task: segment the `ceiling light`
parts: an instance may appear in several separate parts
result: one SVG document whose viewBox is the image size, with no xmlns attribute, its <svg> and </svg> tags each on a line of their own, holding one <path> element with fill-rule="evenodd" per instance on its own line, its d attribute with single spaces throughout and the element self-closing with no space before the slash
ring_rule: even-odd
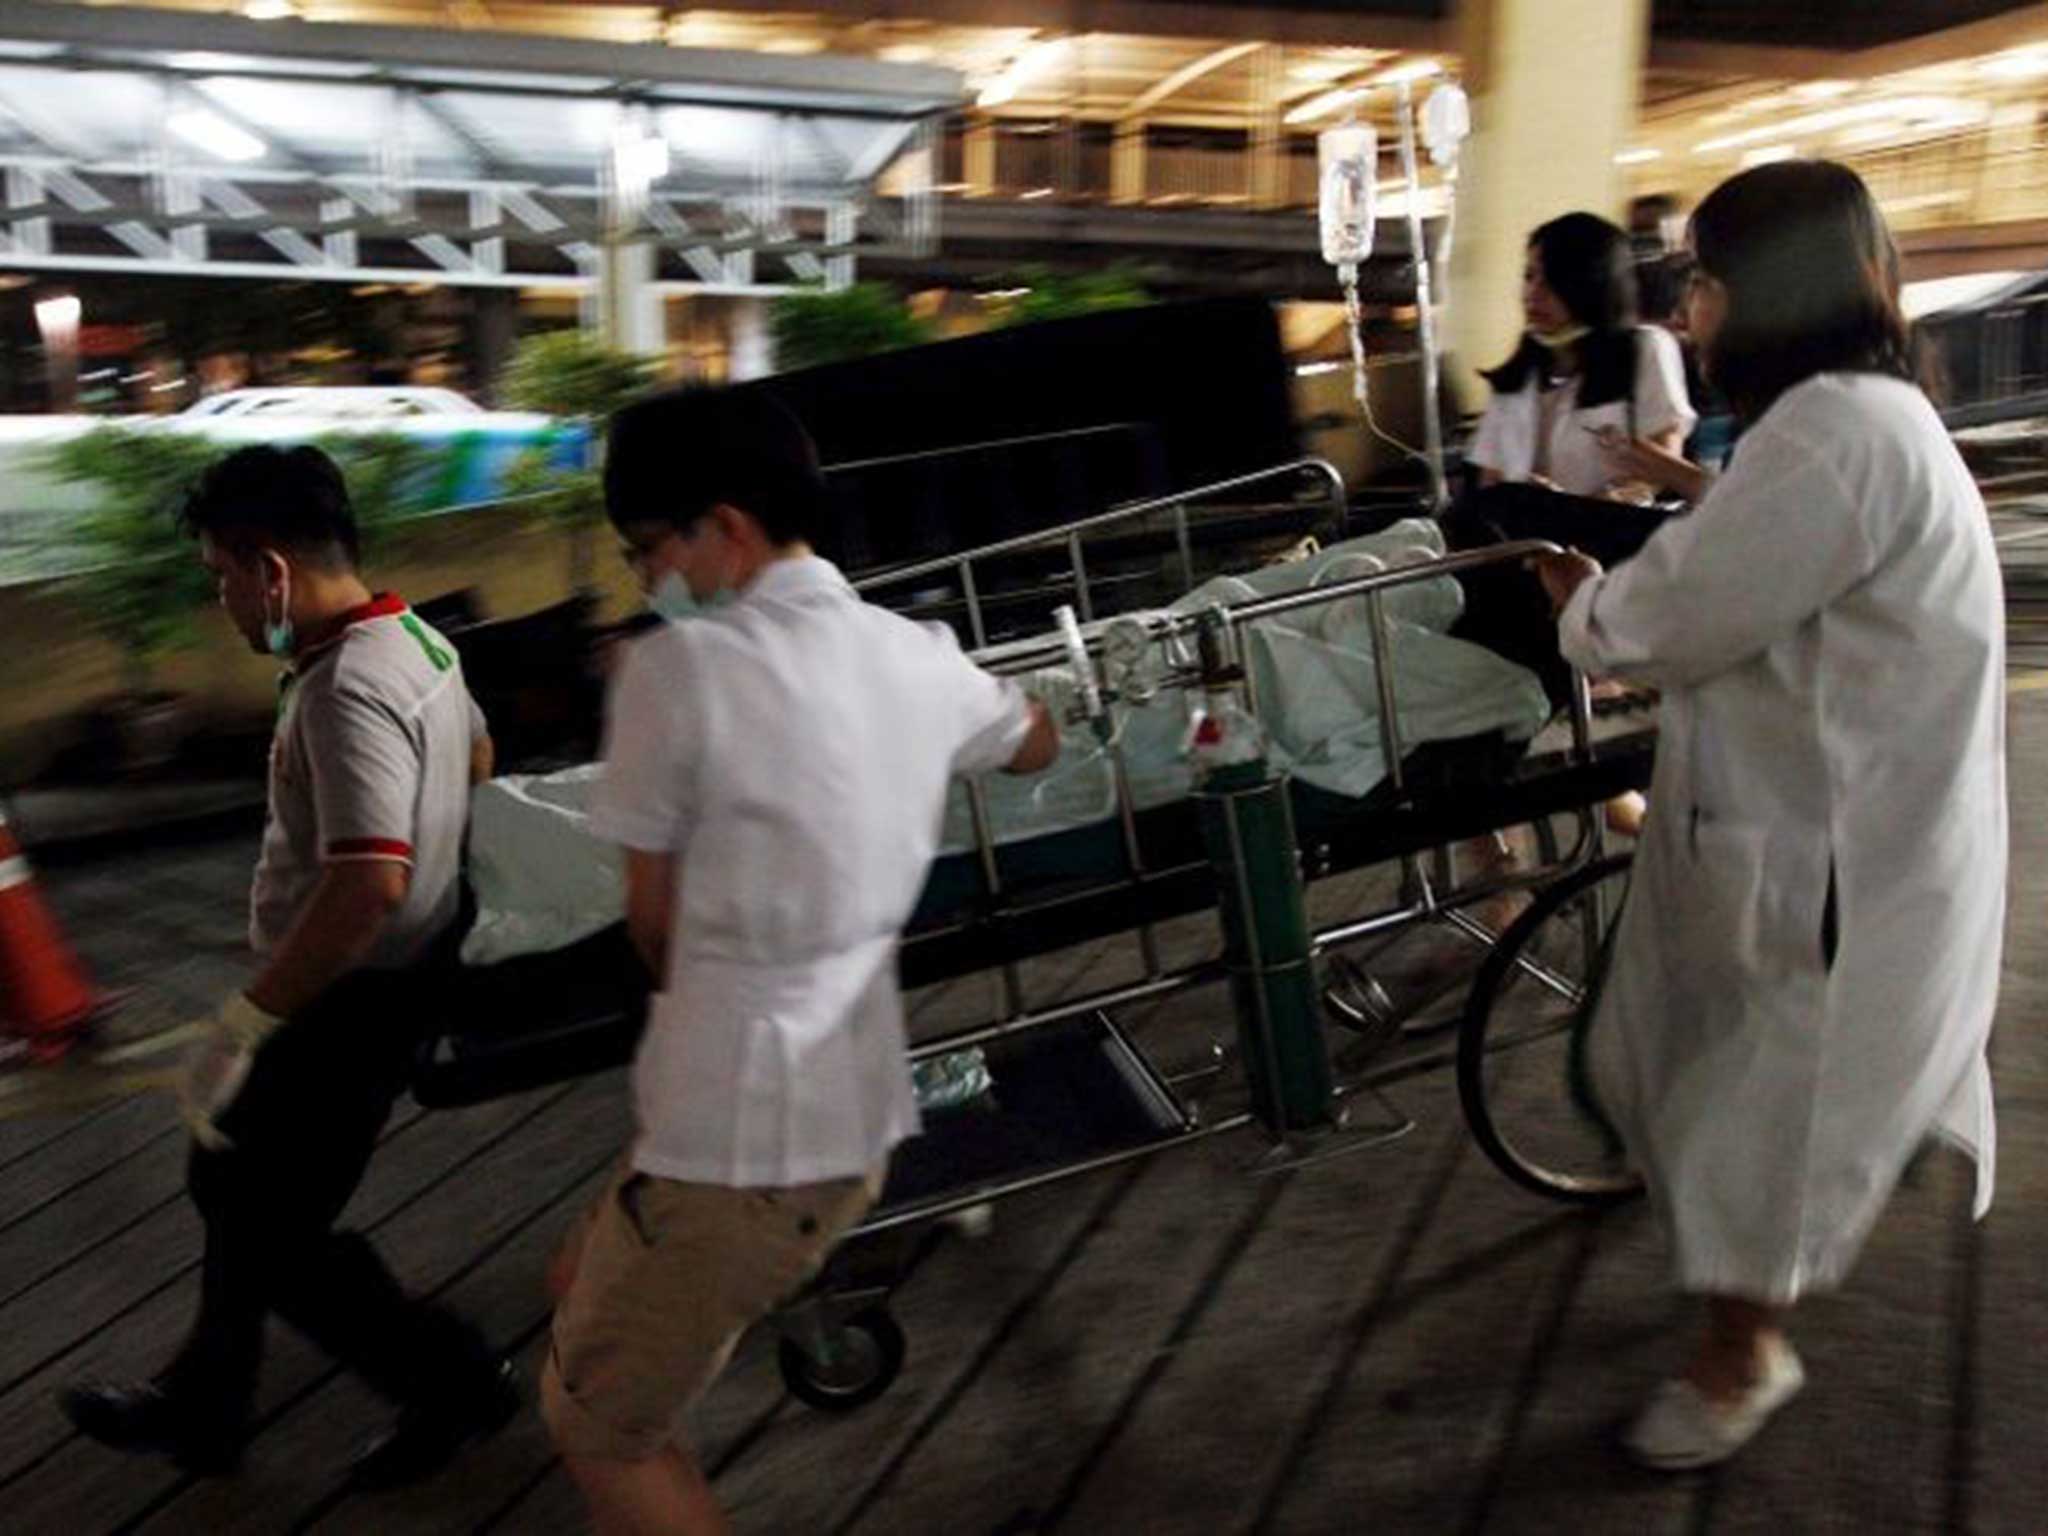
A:
<svg viewBox="0 0 2048 1536">
<path fill-rule="evenodd" d="M 76 296 L 62 295 L 35 302 L 33 309 L 39 329 L 47 346 L 75 345 L 76 336 L 82 313 L 82 303 Z"/>
<path fill-rule="evenodd" d="M 1787 143 L 1760 146 L 1746 151 L 1741 158 L 1741 166 L 1746 169 L 1756 166 L 1790 160 L 1797 156 L 1797 146 Z"/>
<path fill-rule="evenodd" d="M 1626 150 L 1613 155 L 1613 164 L 1624 166 L 1647 163 L 1661 158 L 1663 152 L 1657 148 L 1644 147 Z"/>
<path fill-rule="evenodd" d="M 936 51 L 931 45 L 919 43 L 902 43 L 887 46 L 879 50 L 878 57 L 884 61 L 903 64 L 920 64 L 933 59 Z"/>
<path fill-rule="evenodd" d="M 823 39 L 811 36 L 775 36 L 764 41 L 759 45 L 762 52 L 785 55 L 808 55 L 824 52 L 826 45 Z"/>
<path fill-rule="evenodd" d="M 1362 100 L 1369 93 L 1364 87 L 1331 90 L 1317 95 L 1286 113 L 1282 121 L 1288 125 L 1296 125 L 1314 120 Z"/>
<path fill-rule="evenodd" d="M 261 158 L 266 152 L 266 145 L 255 136 L 212 112 L 202 109 L 193 109 L 174 113 L 165 121 L 169 131 L 190 144 L 224 160 L 242 162 Z"/>
<path fill-rule="evenodd" d="M 1442 65 L 1434 59 L 1417 59 L 1394 66 L 1374 76 L 1369 83 L 1375 85 L 1395 85 L 1415 82 L 1434 77 L 1442 72 Z"/>
<path fill-rule="evenodd" d="M 1803 82 L 1792 87 L 1789 94 L 1799 101 L 1816 101 L 1831 100 L 1853 92 L 1857 87 L 1857 81 L 1825 79 Z"/>
<path fill-rule="evenodd" d="M 983 89 L 976 104 L 984 109 L 999 106 L 1015 99 L 1022 87 L 1060 62 L 1068 49 L 1069 39 L 1056 38 L 1029 47 L 1013 61 L 1005 71 Z"/>
<path fill-rule="evenodd" d="M 2048 74 L 2048 48 L 2036 46 L 2005 52 L 1980 61 L 1977 67 L 1979 73 L 1991 78 L 2010 80 L 2034 79 Z"/>
<path fill-rule="evenodd" d="M 1052 197 L 1056 190 L 1051 187 L 1037 187 L 1020 194 L 1020 200 L 1037 200 Z"/>
<path fill-rule="evenodd" d="M 287 19 L 297 17 L 298 9 L 293 0 L 247 0 L 243 7 L 243 15 L 249 19 L 261 21 Z"/>
<path fill-rule="evenodd" d="M 1862 123 L 1891 119 L 1955 128 L 1983 120 L 1989 110 L 1984 105 L 1952 97 L 1914 96 L 1865 101 L 1805 114 L 1784 121 L 1710 139 L 1692 146 L 1696 155 L 1746 148 L 1790 137 L 1804 137 L 1829 133 Z"/>
</svg>

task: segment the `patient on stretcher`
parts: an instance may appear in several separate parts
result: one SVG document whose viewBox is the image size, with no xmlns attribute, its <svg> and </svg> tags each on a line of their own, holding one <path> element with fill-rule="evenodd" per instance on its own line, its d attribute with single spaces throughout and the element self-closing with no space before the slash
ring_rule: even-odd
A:
<svg viewBox="0 0 2048 1536">
<path fill-rule="evenodd" d="M 462 949 L 464 963 L 481 966 L 567 946 L 621 920 L 618 851 L 590 836 L 584 807 L 598 769 L 592 764 L 552 774 L 505 777 L 478 788 L 472 810 L 468 870 L 479 913 Z M 1246 666 L 1274 757 L 1298 779 L 1332 795 L 1362 798 L 1386 777 L 1370 611 L 1355 595 L 1261 620 L 1249 627 Z M 1535 675 L 1481 647 L 1449 636 L 1464 601 L 1456 580 L 1435 576 L 1385 592 L 1398 731 L 1403 748 L 1491 733 L 1525 743 L 1544 725 L 1551 708 Z M 1037 781 L 992 776 L 983 786 L 992 832 L 999 847 L 1112 822 L 1117 813 L 1113 763 L 1092 728 L 1073 711 L 1064 723 L 1060 762 Z M 1445 546 L 1437 524 L 1420 518 L 1329 547 L 1308 558 L 1213 578 L 1177 599 L 1169 612 L 1188 612 L 1326 585 L 1441 558 Z M 1138 810 L 1184 799 L 1193 785 L 1182 750 L 1191 700 L 1167 688 L 1144 703 L 1116 708 L 1116 739 Z M 976 843 L 966 787 L 957 785 L 945 818 L 943 854 L 968 854 Z M 1063 666 L 1026 678 L 1026 689 L 1054 701 L 1075 691 Z M 983 652 L 986 665 L 1041 642 L 1031 641 Z"/>
</svg>

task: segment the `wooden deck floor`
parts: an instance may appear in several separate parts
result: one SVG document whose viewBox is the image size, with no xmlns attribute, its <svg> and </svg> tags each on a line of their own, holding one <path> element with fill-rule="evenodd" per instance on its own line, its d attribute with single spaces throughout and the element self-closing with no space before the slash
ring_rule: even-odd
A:
<svg viewBox="0 0 2048 1536">
<path fill-rule="evenodd" d="M 1565 1213 L 1511 1187 L 1469 1146 L 1447 1076 L 1404 1084 L 1397 1097 L 1419 1128 L 1395 1144 L 1292 1174 L 1244 1177 L 1251 1141 L 1227 1138 L 1006 1201 L 987 1237 L 931 1244 L 894 1299 L 911 1344 L 905 1374 L 885 1398 L 845 1418 L 818 1415 L 783 1394 L 769 1338 L 753 1337 L 694 1419 L 694 1434 L 743 1531 L 766 1533 L 1161 1533 L 1944 1531 L 2015 1533 L 2048 1530 L 2048 1384 L 2036 1335 L 2048 1296 L 2047 946 L 2040 921 L 2048 878 L 2048 696 L 2022 690 L 2013 697 L 2014 924 L 1996 1057 L 2002 1127 L 1999 1206 L 1982 1226 L 1967 1221 L 1968 1169 L 1948 1153 L 1929 1156 L 1900 1193 L 1848 1289 L 1804 1308 L 1796 1330 L 1813 1378 L 1807 1394 L 1739 1463 L 1716 1475 L 1660 1480 L 1630 1471 L 1609 1449 L 1609 1431 L 1676 1357 L 1686 1311 L 1666 1290 L 1658 1236 L 1640 1208 L 1594 1217 Z M 182 1144 L 166 1105 L 147 1099 L 66 1122 L 0 1123 L 0 1532 L 554 1533 L 582 1528 L 577 1504 L 530 1413 L 427 1486 L 379 1499 L 343 1497 L 337 1480 L 348 1454 L 385 1414 L 366 1391 L 286 1331 L 275 1333 L 254 1446 L 239 1477 L 197 1483 L 159 1462 L 115 1455 L 70 1434 L 51 1393 L 73 1375 L 153 1370 L 177 1340 L 192 1300 L 199 1231 L 181 1196 Z M 538 1278 L 548 1250 L 602 1176 L 628 1125 L 617 1074 L 460 1112 L 401 1110 L 351 1212 L 413 1288 L 446 1300 L 535 1370 L 547 1321 Z M 125 856 L 56 872 L 46 883 L 105 982 L 153 985 L 207 1003 L 237 977 L 248 844 L 238 841 Z M 1227 1028 L 1221 998 L 1202 994 L 1133 1024 L 1158 1038 Z M 1110 976 L 1120 956 L 1104 948 L 1038 967 L 1038 995 Z M 972 981 L 919 999 L 924 1028 L 974 1009 Z"/>
</svg>

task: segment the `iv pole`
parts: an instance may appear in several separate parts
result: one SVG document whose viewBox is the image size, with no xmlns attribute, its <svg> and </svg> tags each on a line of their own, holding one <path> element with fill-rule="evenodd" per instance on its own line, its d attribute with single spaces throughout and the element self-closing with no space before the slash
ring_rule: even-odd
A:
<svg viewBox="0 0 2048 1536">
<path fill-rule="evenodd" d="M 1404 77 L 1398 84 L 1400 153 L 1405 189 L 1407 230 L 1414 272 L 1422 371 L 1424 441 L 1432 510 L 1440 515 L 1448 505 L 1440 401 L 1440 360 L 1432 298 L 1432 268 L 1421 213 L 1412 86 Z"/>
</svg>

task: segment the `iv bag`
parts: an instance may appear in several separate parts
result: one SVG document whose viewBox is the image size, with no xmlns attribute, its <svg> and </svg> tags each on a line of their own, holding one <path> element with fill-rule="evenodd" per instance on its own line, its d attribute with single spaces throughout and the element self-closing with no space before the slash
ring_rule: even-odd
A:
<svg viewBox="0 0 2048 1536">
<path fill-rule="evenodd" d="M 1458 159 L 1463 140 L 1471 133 L 1470 105 L 1465 91 L 1454 82 L 1444 82 L 1434 89 L 1424 104 L 1421 115 L 1421 134 L 1432 160 L 1440 169 L 1454 166 Z"/>
<path fill-rule="evenodd" d="M 1355 266 L 1369 258 L 1373 246 L 1377 165 L 1377 135 L 1370 125 L 1348 124 L 1321 132 L 1318 141 L 1320 196 L 1319 212 L 1323 259 L 1333 266 Z"/>
</svg>

